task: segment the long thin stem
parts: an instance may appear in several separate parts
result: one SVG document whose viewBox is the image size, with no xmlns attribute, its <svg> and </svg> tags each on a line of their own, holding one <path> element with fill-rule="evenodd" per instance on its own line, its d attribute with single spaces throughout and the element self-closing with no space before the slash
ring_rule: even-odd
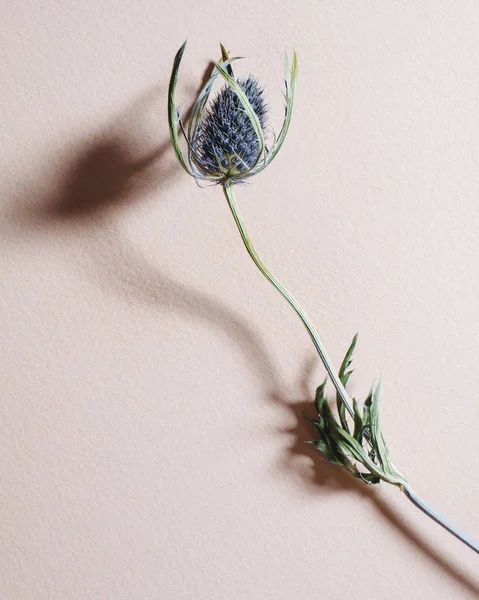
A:
<svg viewBox="0 0 479 600">
<path fill-rule="evenodd" d="M 345 388 L 340 380 L 334 367 L 328 356 L 319 336 L 308 316 L 302 307 L 292 295 L 267 268 L 258 255 L 250 239 L 238 210 L 236 200 L 234 196 L 232 184 L 226 182 L 224 186 L 225 195 L 239 231 L 245 246 L 250 256 L 260 271 L 282 295 L 295 311 L 305 327 L 337 391 L 350 415 L 354 418 L 354 414 L 351 400 Z"/>
<path fill-rule="evenodd" d="M 408 487 L 403 490 L 406 497 L 420 510 L 429 517 L 479 555 L 479 544 L 468 535 L 460 531 L 446 519 L 435 511 L 423 500 L 409 487 Z"/>
<path fill-rule="evenodd" d="M 267 268 L 258 255 L 251 241 L 239 212 L 231 183 L 226 182 L 223 187 L 226 198 L 244 244 L 250 256 L 260 271 L 265 277 L 282 295 L 295 311 L 305 327 L 333 383 L 335 388 L 349 413 L 354 418 L 352 403 L 346 390 L 339 378 L 334 367 L 329 359 L 319 336 L 308 316 L 302 307 L 292 295 Z M 425 514 L 474 551 L 479 554 L 479 544 L 458 530 L 449 522 L 430 507 L 409 487 L 403 487 L 402 490 L 410 502 Z"/>
</svg>

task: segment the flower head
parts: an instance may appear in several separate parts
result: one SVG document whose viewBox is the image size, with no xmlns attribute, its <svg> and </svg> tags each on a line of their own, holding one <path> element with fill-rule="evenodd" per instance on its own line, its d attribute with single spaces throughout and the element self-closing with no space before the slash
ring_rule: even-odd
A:
<svg viewBox="0 0 479 600">
<path fill-rule="evenodd" d="M 294 51 L 291 69 L 286 59 L 285 96 L 285 117 L 281 131 L 270 148 L 265 143 L 265 130 L 267 123 L 267 107 L 264 97 L 264 93 L 257 80 L 251 76 L 241 79 L 236 79 L 233 74 L 231 63 L 238 58 L 230 58 L 222 45 L 222 59 L 215 64 L 214 70 L 195 101 L 188 124 L 183 123 L 180 113 L 175 106 L 174 97 L 179 69 L 186 41 L 176 55 L 171 75 L 169 91 L 169 122 L 171 138 L 175 152 L 183 168 L 196 179 L 214 183 L 238 183 L 260 172 L 276 155 L 284 140 L 290 123 L 297 72 L 297 61 Z M 227 83 L 211 101 L 211 90 L 219 74 Z M 186 140 L 188 147 L 187 161 L 180 150 L 178 125 Z"/>
<path fill-rule="evenodd" d="M 200 123 L 197 139 L 192 141 L 193 147 L 200 159 L 203 166 L 211 173 L 234 175 L 243 174 L 255 164 L 259 151 L 259 143 L 258 138 L 250 120 L 243 109 L 239 98 L 229 86 L 225 86 L 218 94 Z M 246 96 L 259 120 L 263 133 L 267 116 L 267 110 L 263 96 L 263 91 L 256 80 L 249 76 L 246 80 L 236 80 Z"/>
</svg>

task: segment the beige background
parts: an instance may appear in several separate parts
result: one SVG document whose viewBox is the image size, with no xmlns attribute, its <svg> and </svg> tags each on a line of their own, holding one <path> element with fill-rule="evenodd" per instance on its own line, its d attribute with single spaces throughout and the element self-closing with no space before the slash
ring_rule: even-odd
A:
<svg viewBox="0 0 479 600">
<path fill-rule="evenodd" d="M 302 442 L 311 435 L 301 416 L 324 374 L 309 340 L 294 314 L 249 262 L 219 188 L 200 189 L 178 168 L 169 145 L 166 122 L 166 89 L 174 52 L 188 35 L 189 41 L 178 90 L 179 100 L 188 106 L 210 60 L 218 57 L 218 39 L 236 54 L 248 57 L 237 69 L 255 74 L 265 86 L 277 127 L 282 115 L 283 51 L 297 48 L 300 70 L 295 111 L 287 142 L 273 164 L 250 185 L 236 190 L 250 233 L 266 262 L 307 308 L 337 365 L 357 329 L 361 332 L 352 391 L 363 398 L 375 377 L 383 375 L 382 420 L 395 460 L 424 498 L 479 539 L 478 368 L 479 82 L 479 15 L 477 2 L 374 1 L 218 2 L 9 0 L 3 3 L 0 105 L 2 110 L 0 299 L 1 355 L 1 507 L 0 598 L 25 600 L 90 599 L 241 600 L 479 598 L 479 558 L 419 513 L 394 489 L 369 489 L 327 465 Z"/>
</svg>

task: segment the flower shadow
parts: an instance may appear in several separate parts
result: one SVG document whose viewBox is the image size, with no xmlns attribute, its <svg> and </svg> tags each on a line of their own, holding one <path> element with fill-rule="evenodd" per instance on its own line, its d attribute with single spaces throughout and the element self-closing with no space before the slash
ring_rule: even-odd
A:
<svg viewBox="0 0 479 600">
<path fill-rule="evenodd" d="M 160 87 L 156 86 L 144 93 L 99 132 L 87 135 L 82 142 L 75 141 L 59 169 L 64 174 L 52 193 L 47 193 L 42 201 L 38 202 L 37 194 L 33 194 L 31 205 L 15 207 L 11 221 L 18 225 L 24 225 L 25 221 L 49 227 L 54 221 L 72 225 L 84 224 L 88 227 L 106 217 L 115 209 L 143 200 L 147 194 L 170 183 L 181 167 L 172 155 L 170 138 L 165 130 L 164 107 L 160 106 L 162 98 Z M 206 68 L 198 88 L 188 90 L 194 97 L 209 79 L 214 63 L 210 62 Z M 185 112 L 186 120 L 193 109 L 193 103 Z M 158 133 L 163 141 L 158 144 Z"/>
</svg>

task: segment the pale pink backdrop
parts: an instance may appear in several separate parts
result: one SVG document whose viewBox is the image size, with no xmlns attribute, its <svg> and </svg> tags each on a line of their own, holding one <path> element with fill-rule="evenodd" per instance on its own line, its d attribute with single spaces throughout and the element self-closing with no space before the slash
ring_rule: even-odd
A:
<svg viewBox="0 0 479 600">
<path fill-rule="evenodd" d="M 383 375 L 382 421 L 395 461 L 420 493 L 449 518 L 479 538 L 478 388 L 479 64 L 479 15 L 476 2 L 400 1 L 200 2 L 11 0 L 2 3 L 0 308 L 1 452 L 0 598 L 7 600 L 122 599 L 147 600 L 450 599 L 479 598 L 479 558 L 415 510 L 394 488 L 369 489 L 321 461 L 303 441 L 311 436 L 301 417 L 324 373 L 304 329 L 284 301 L 261 277 L 247 257 L 219 188 L 200 189 L 179 169 L 169 145 L 166 118 L 167 84 L 173 56 L 186 36 L 189 40 L 178 89 L 179 100 L 187 107 L 221 41 L 235 54 L 247 57 L 237 71 L 255 74 L 264 85 L 277 127 L 282 117 L 283 51 L 296 47 L 300 71 L 294 115 L 288 139 L 274 163 L 250 185 L 238 188 L 238 198 L 252 237 L 266 262 L 307 308 L 337 365 L 357 329 L 361 332 L 351 390 L 362 398 L 376 377 Z"/>
</svg>

